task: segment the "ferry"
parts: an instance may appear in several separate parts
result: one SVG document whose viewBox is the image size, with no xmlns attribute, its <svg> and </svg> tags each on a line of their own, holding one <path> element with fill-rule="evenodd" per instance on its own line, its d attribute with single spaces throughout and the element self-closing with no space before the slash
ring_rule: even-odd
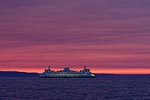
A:
<svg viewBox="0 0 150 100">
<path fill-rule="evenodd" d="M 50 65 L 47 69 L 46 68 L 44 72 L 40 74 L 40 77 L 43 78 L 94 78 L 95 76 L 95 74 L 91 73 L 89 68 L 88 70 L 84 64 L 84 69 L 79 71 L 75 71 L 70 69 L 71 68 L 66 67 L 62 70 L 56 71 L 51 70 L 51 69 Z"/>
</svg>

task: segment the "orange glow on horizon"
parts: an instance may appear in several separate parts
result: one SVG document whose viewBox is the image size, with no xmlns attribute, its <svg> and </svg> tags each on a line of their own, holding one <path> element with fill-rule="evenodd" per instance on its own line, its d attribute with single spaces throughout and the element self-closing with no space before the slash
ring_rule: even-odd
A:
<svg viewBox="0 0 150 100">
<path fill-rule="evenodd" d="M 101 73 L 116 74 L 150 74 L 150 68 L 90 68 L 91 70 L 91 72 L 96 73 Z M 16 68 L 12 69 L 11 70 L 9 69 L 0 69 L 0 71 L 12 71 L 27 72 L 36 72 L 40 73 L 44 71 L 44 68 L 34 68 L 36 69 L 32 68 Z M 82 68 L 72 68 L 70 69 L 78 71 L 84 69 Z M 61 70 L 64 68 L 52 68 L 52 70 L 58 71 L 56 70 Z"/>
<path fill-rule="evenodd" d="M 92 72 L 97 73 L 104 73 L 117 74 L 150 74 L 150 68 L 98 68 L 97 70 L 95 69 L 91 69 Z"/>
</svg>

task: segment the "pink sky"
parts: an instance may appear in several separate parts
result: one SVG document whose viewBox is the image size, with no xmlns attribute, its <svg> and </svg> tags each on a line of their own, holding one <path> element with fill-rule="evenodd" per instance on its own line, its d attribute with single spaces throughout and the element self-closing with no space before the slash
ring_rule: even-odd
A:
<svg viewBox="0 0 150 100">
<path fill-rule="evenodd" d="M 30 71 L 28 72 L 34 71 L 41 72 L 46 67 L 50 64 L 56 69 L 62 68 L 66 66 L 73 66 L 70 68 L 77 69 L 81 69 L 83 65 L 86 65 L 95 72 L 101 73 L 150 73 L 150 29 L 150 11 L 149 13 L 150 5 L 150 1 L 146 0 L 102 0 L 43 0 L 23 0 L 25 1 L 17 0 L 1 0 L 0 3 L 0 70 L 7 70 Z"/>
</svg>

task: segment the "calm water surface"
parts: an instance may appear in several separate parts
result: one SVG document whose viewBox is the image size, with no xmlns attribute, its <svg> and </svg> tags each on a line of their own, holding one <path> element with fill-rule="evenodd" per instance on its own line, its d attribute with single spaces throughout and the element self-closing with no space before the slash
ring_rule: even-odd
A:
<svg viewBox="0 0 150 100">
<path fill-rule="evenodd" d="M 74 78 L 68 79 L 62 78 L 51 79 L 35 78 L 0 78 L 0 100 L 150 100 L 150 78 L 142 78 L 134 77 L 130 78 L 120 77 L 111 77 L 109 78 L 104 77 L 100 78 L 84 78 L 86 79 L 78 78 L 80 79 Z"/>
</svg>

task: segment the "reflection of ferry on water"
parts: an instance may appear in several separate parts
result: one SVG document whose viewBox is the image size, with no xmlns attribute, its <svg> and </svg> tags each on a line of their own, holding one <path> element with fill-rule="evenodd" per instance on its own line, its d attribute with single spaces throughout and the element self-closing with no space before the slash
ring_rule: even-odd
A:
<svg viewBox="0 0 150 100">
<path fill-rule="evenodd" d="M 58 71 L 54 71 L 50 69 L 50 65 L 47 70 L 46 68 L 45 70 L 41 75 L 40 73 L 40 77 L 47 78 L 92 78 L 96 76 L 94 74 L 90 72 L 90 69 L 87 69 L 85 65 L 84 68 L 85 69 L 78 71 L 71 70 L 67 67 L 62 70 Z"/>
</svg>

